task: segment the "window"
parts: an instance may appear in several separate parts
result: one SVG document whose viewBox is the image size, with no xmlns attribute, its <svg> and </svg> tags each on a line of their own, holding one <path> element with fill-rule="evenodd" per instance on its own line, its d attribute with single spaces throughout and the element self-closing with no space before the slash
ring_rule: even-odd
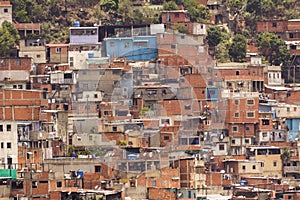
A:
<svg viewBox="0 0 300 200">
<path fill-rule="evenodd" d="M 239 112 L 235 112 L 234 114 L 234 118 L 239 118 Z"/>
<path fill-rule="evenodd" d="M 114 47 L 115 45 L 115 43 L 113 42 L 111 42 L 109 43 L 110 47 Z"/>
<path fill-rule="evenodd" d="M 272 27 L 277 27 L 277 23 L 275 22 L 273 22 L 272 25 Z"/>
<path fill-rule="evenodd" d="M 247 112 L 247 118 L 254 118 L 255 115 L 254 112 Z"/>
<path fill-rule="evenodd" d="M 63 182 L 60 181 L 56 182 L 57 189 L 58 188 L 62 187 L 62 183 Z"/>
<path fill-rule="evenodd" d="M 0 132 L 3 132 L 3 125 L 0 125 Z"/>
<path fill-rule="evenodd" d="M 148 42 L 146 41 L 134 41 L 134 46 L 143 47 L 148 47 Z"/>
<path fill-rule="evenodd" d="M 270 124 L 270 120 L 268 119 L 262 119 L 262 125 L 269 125 Z"/>
<path fill-rule="evenodd" d="M 98 99 L 96 98 L 98 98 L 98 94 L 94 94 L 94 98 Z"/>
<path fill-rule="evenodd" d="M 32 188 L 37 188 L 37 184 L 38 186 L 37 182 L 38 181 L 32 181 Z"/>
<path fill-rule="evenodd" d="M 297 46 L 292 44 L 290 45 L 290 49 L 295 50 L 297 49 Z"/>
<path fill-rule="evenodd" d="M 2 66 L 6 66 L 6 64 L 5 60 L 1 60 L 1 64 Z"/>
<path fill-rule="evenodd" d="M 263 137 L 267 137 L 267 132 L 263 132 L 262 135 Z"/>
<path fill-rule="evenodd" d="M 240 73 L 239 71 L 236 71 L 236 74 L 237 76 L 241 74 Z"/>
<path fill-rule="evenodd" d="M 113 69 L 112 72 L 113 75 L 119 75 L 121 72 L 121 70 Z"/>
<path fill-rule="evenodd" d="M 115 126 L 112 127 L 113 131 L 117 131 L 117 127 Z"/>
<path fill-rule="evenodd" d="M 106 116 L 110 115 L 109 114 L 109 112 L 107 111 L 103 111 L 103 114 Z"/>
<path fill-rule="evenodd" d="M 185 110 L 191 110 L 191 105 L 185 105 L 184 108 L 185 106 Z"/>
<path fill-rule="evenodd" d="M 250 140 L 249 139 L 245 139 L 245 144 L 249 144 L 250 142 Z"/>
<path fill-rule="evenodd" d="M 246 126 L 245 129 L 246 131 L 250 131 L 250 127 L 248 126 Z"/>
<path fill-rule="evenodd" d="M 287 112 L 290 112 L 290 108 L 288 106 L 287 108 Z"/>
<path fill-rule="evenodd" d="M 16 66 L 20 66 L 21 64 L 21 60 L 16 60 Z"/>
<path fill-rule="evenodd" d="M 70 66 L 74 66 L 74 57 L 70 57 Z"/>
<path fill-rule="evenodd" d="M 256 168 L 255 164 L 254 166 L 253 164 L 252 169 L 255 170 Z"/>
<path fill-rule="evenodd" d="M 175 49 L 176 47 L 176 45 L 175 44 L 171 44 L 171 49 Z"/>
<path fill-rule="evenodd" d="M 275 160 L 273 163 L 274 168 L 275 167 L 277 166 L 277 162 Z"/>
<path fill-rule="evenodd" d="M 11 125 L 9 124 L 8 123 L 6 127 L 7 131 L 11 131 Z"/>
<path fill-rule="evenodd" d="M 11 148 L 11 142 L 7 142 L 7 148 Z"/>
<path fill-rule="evenodd" d="M 83 84 L 83 89 L 88 89 L 88 84 L 86 83 Z"/>
<path fill-rule="evenodd" d="M 232 129 L 233 132 L 238 132 L 238 127 L 237 126 L 233 126 Z"/>
<path fill-rule="evenodd" d="M 56 48 L 56 53 L 61 53 L 61 51 L 62 49 L 60 48 Z"/>
<path fill-rule="evenodd" d="M 4 146 L 4 142 L 1 142 L 1 147 L 3 150 Z"/>
<path fill-rule="evenodd" d="M 4 13 L 8 13 L 8 9 L 6 8 L 4 8 Z"/>
<path fill-rule="evenodd" d="M 155 187 L 156 185 L 156 180 L 152 180 L 152 186 Z"/>
<path fill-rule="evenodd" d="M 125 45 L 125 49 L 126 48 L 130 47 L 130 43 L 129 42 L 125 42 L 124 47 Z"/>
<path fill-rule="evenodd" d="M 38 58 L 41 58 L 41 55 L 39 54 L 35 56 Z"/>
<path fill-rule="evenodd" d="M 169 140 L 169 136 L 164 136 L 164 140 Z"/>
<path fill-rule="evenodd" d="M 179 13 L 175 13 L 175 18 L 179 18 Z"/>
<path fill-rule="evenodd" d="M 89 135 L 89 140 L 92 141 L 93 137 L 92 135 Z"/>
<path fill-rule="evenodd" d="M 231 142 L 233 144 L 235 144 L 235 139 L 232 139 Z"/>
<path fill-rule="evenodd" d="M 247 101 L 247 105 L 254 105 L 254 100 L 252 99 L 248 99 Z"/>
<path fill-rule="evenodd" d="M 293 33 L 289 33 L 289 38 L 294 38 L 294 34 Z"/>
<path fill-rule="evenodd" d="M 99 69 L 99 75 L 105 75 L 105 69 Z"/>
<path fill-rule="evenodd" d="M 243 170 L 246 170 L 246 166 L 244 164 L 242 167 Z"/>
<path fill-rule="evenodd" d="M 237 105 L 239 105 L 239 100 L 234 100 L 234 104 Z"/>
<path fill-rule="evenodd" d="M 262 161 L 261 166 L 262 167 L 264 167 L 264 163 Z"/>
<path fill-rule="evenodd" d="M 219 144 L 219 149 L 220 151 L 224 151 L 225 149 L 225 145 L 223 144 Z"/>
<path fill-rule="evenodd" d="M 95 166 L 95 172 L 101 172 L 101 166 Z"/>
</svg>

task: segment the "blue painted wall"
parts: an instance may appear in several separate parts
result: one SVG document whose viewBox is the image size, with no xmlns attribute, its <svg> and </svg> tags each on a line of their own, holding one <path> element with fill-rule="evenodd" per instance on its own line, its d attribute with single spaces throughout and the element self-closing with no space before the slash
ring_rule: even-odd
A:
<svg viewBox="0 0 300 200">
<path fill-rule="evenodd" d="M 219 89 L 217 88 L 207 88 L 206 91 L 206 97 L 207 101 L 211 102 L 216 101 L 218 101 L 218 97 Z"/>
<path fill-rule="evenodd" d="M 299 135 L 300 135 L 299 126 L 300 118 L 297 118 L 293 119 L 286 119 L 286 123 L 288 127 L 289 131 L 288 132 L 288 141 L 294 141 L 296 137 L 300 138 Z"/>
<path fill-rule="evenodd" d="M 128 60 L 135 60 L 133 61 L 142 60 L 148 60 L 155 59 L 157 56 L 157 43 L 156 36 L 135 36 L 137 37 L 119 38 L 106 38 L 105 41 L 106 56 L 111 58 L 124 57 Z"/>
</svg>

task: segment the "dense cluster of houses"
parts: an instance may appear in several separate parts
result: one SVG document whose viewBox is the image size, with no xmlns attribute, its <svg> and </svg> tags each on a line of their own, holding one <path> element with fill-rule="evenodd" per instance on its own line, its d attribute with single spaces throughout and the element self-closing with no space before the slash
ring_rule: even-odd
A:
<svg viewBox="0 0 300 200">
<path fill-rule="evenodd" d="M 210 55 L 204 41 L 208 24 L 190 23 L 185 10 L 162 11 L 162 24 L 126 25 L 83 27 L 77 22 L 70 29 L 70 44 L 46 44 L 43 38 L 26 36 L 40 33 L 40 24 L 14 24 L 21 36 L 19 48 L 9 57 L 0 59 L 0 199 L 7 199 L 195 199 L 300 199 L 300 88 L 297 83 L 300 76 L 296 56 L 288 75 L 294 84 L 284 84 L 281 67 L 263 64 L 261 58 L 249 52 L 246 63 L 217 63 Z M 262 21 L 257 23 L 258 31 L 272 31 L 282 36 L 295 56 L 300 55 L 300 20 L 283 21 Z M 0 3 L 1 19 L 12 21 L 11 4 L 5 1 Z M 209 8 L 215 10 L 214 21 L 217 25 L 223 22 L 222 4 L 212 3 Z M 188 27 L 190 34 L 182 34 L 168 31 L 172 23 L 183 23 Z"/>
</svg>

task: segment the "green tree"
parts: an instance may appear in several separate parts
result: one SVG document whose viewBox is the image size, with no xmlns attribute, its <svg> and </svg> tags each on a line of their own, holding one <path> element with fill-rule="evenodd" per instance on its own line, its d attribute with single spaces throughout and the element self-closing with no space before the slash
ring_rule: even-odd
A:
<svg viewBox="0 0 300 200">
<path fill-rule="evenodd" d="M 198 5 L 198 4 L 197 0 L 185 0 L 181 3 L 183 3 L 184 9 L 189 10 L 191 10 L 193 7 L 197 7 Z M 179 1 L 178 4 L 180 4 Z"/>
<path fill-rule="evenodd" d="M 218 26 L 209 26 L 207 30 L 207 35 L 206 39 L 210 47 L 216 47 L 220 42 L 224 40 L 228 40 L 229 39 L 229 35 L 225 29 Z"/>
<path fill-rule="evenodd" d="M 183 24 L 181 23 L 176 23 L 172 26 L 172 30 L 176 30 L 180 33 L 182 33 L 187 34 L 189 31 L 187 27 Z"/>
<path fill-rule="evenodd" d="M 198 5 L 195 7 L 190 7 L 189 11 L 190 17 L 192 22 L 209 22 L 211 15 L 210 11 L 208 7 L 203 5 Z"/>
<path fill-rule="evenodd" d="M 291 157 L 290 149 L 289 147 L 285 147 L 281 149 L 282 153 L 281 153 L 280 157 L 282 161 L 283 166 L 286 166 L 288 162 L 289 162 Z M 284 170 L 283 173 L 285 174 Z"/>
<path fill-rule="evenodd" d="M 257 36 L 256 45 L 261 53 L 268 61 L 271 65 L 283 65 L 284 67 L 289 65 L 291 57 L 290 53 L 287 48 L 285 43 L 283 39 L 278 38 L 276 34 L 267 32 L 263 32 L 265 33 L 261 33 Z"/>
<path fill-rule="evenodd" d="M 132 2 L 129 0 L 124 0 L 120 2 L 119 1 L 118 9 L 118 13 L 122 19 L 122 21 L 126 24 L 132 24 L 134 19 L 134 11 Z"/>
<path fill-rule="evenodd" d="M 5 57 L 8 56 L 9 50 L 14 47 L 14 39 L 10 34 L 8 30 L 3 28 L 0 28 L 0 47 L 1 45 L 0 51 L 0 55 L 1 57 Z"/>
<path fill-rule="evenodd" d="M 242 9 L 245 5 L 246 7 L 246 1 L 240 0 L 229 0 L 228 2 L 230 10 L 230 13 L 234 15 L 235 14 L 239 13 Z"/>
<path fill-rule="evenodd" d="M 115 11 L 117 10 L 118 6 L 116 2 L 117 1 L 111 0 L 104 0 L 102 1 L 101 1 L 100 5 L 102 9 L 104 12 Z"/>
<path fill-rule="evenodd" d="M 217 47 L 216 53 L 216 57 L 217 61 L 222 63 L 229 62 L 230 62 L 229 50 L 228 50 L 230 46 L 230 44 L 228 40 L 226 41 L 222 41 Z"/>
<path fill-rule="evenodd" d="M 236 34 L 235 37 L 234 37 L 229 49 L 229 55 L 232 61 L 237 62 L 245 62 L 246 58 L 247 42 L 247 41 L 246 37 L 240 34 Z"/>
<path fill-rule="evenodd" d="M 18 44 L 20 37 L 17 31 L 12 23 L 5 21 L 2 23 L 2 27 L 0 29 L 0 47 L 1 45 L 0 52 L 0 56 L 4 57 L 7 56 L 8 56 L 9 51 L 16 45 Z"/>
<path fill-rule="evenodd" d="M 168 1 L 170 2 L 165 2 L 163 5 L 163 10 L 168 10 L 166 11 L 174 10 L 178 10 L 179 9 L 177 5 L 174 1 Z"/>
</svg>

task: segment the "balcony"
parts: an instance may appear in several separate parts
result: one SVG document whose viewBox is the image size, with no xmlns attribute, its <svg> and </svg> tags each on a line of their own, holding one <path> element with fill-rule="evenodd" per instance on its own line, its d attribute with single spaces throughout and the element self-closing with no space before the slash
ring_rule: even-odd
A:
<svg viewBox="0 0 300 200">
<path fill-rule="evenodd" d="M 284 166 L 284 173 L 296 173 L 300 174 L 300 166 Z"/>
</svg>

